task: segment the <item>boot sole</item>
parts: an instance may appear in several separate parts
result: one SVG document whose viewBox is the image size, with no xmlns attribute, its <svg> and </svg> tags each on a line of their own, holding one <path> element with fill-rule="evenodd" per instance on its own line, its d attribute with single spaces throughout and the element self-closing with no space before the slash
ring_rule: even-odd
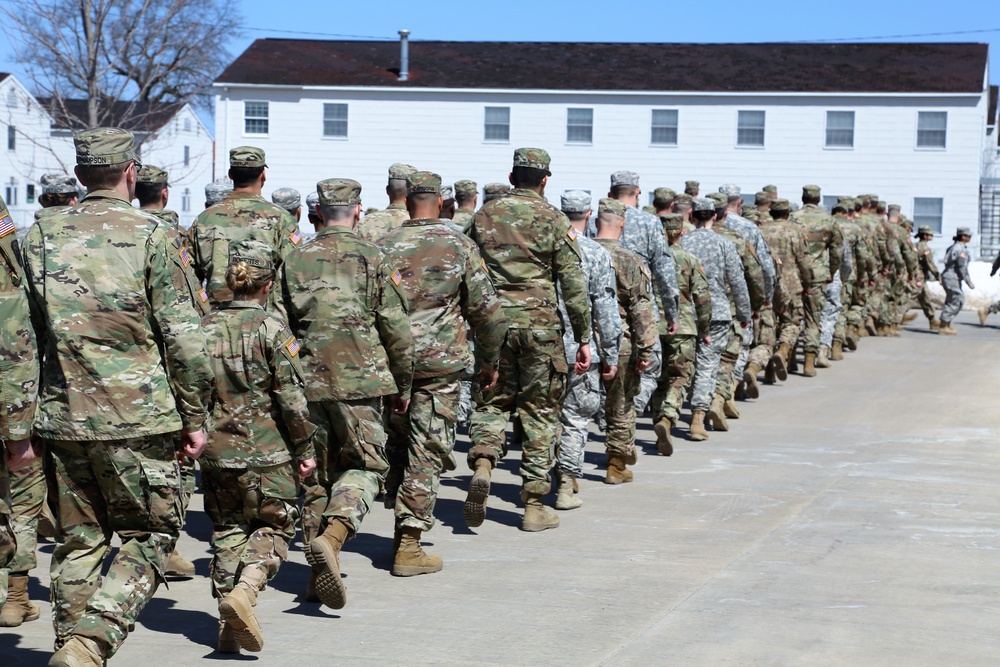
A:
<svg viewBox="0 0 1000 667">
<path fill-rule="evenodd" d="M 436 567 L 408 566 L 393 566 L 391 573 L 393 576 L 404 577 L 415 576 L 440 572 L 443 568 L 443 564 Z"/>
<path fill-rule="evenodd" d="M 323 604 L 333 609 L 342 609 L 347 603 L 347 591 L 339 572 L 339 561 L 333 553 L 328 554 L 322 546 L 323 540 L 312 540 L 305 554 L 308 563 L 312 566 L 317 573 L 316 578 L 316 595 Z M 330 566 L 331 560 L 338 565 L 336 569 Z"/>
<path fill-rule="evenodd" d="M 774 371 L 777 378 L 783 382 L 787 380 L 788 371 L 784 360 L 778 355 L 772 356 L 772 361 L 774 365 Z"/>
<path fill-rule="evenodd" d="M 220 618 L 228 624 L 233 634 L 234 639 L 240 648 L 252 652 L 258 652 L 262 650 L 264 641 L 261 629 L 252 611 L 248 617 L 244 618 L 236 607 L 226 601 L 222 601 L 219 606 Z M 249 622 L 252 616 L 253 624 Z M 251 626 L 256 624 L 256 629 Z"/>
<path fill-rule="evenodd" d="M 657 437 L 657 448 L 659 453 L 664 456 L 671 456 L 673 452 L 673 447 L 670 434 L 670 427 L 661 423 L 654 424 L 654 431 Z"/>
<path fill-rule="evenodd" d="M 486 502 L 490 493 L 491 479 L 484 477 L 478 477 L 474 475 L 470 483 L 468 494 L 463 507 L 463 517 L 468 527 L 477 527 L 481 526 L 485 519 L 486 511 Z"/>
</svg>

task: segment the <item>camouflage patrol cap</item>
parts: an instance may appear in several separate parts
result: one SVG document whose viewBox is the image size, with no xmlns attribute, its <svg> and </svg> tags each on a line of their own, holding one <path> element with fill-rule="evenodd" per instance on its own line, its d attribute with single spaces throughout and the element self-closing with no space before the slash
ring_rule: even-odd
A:
<svg viewBox="0 0 1000 667">
<path fill-rule="evenodd" d="M 956 230 L 956 236 L 961 236 L 966 235 L 971 237 L 973 235 L 970 228 L 966 227 L 958 227 Z"/>
<path fill-rule="evenodd" d="M 320 205 L 327 206 L 353 206 L 361 203 L 360 196 L 362 188 L 359 182 L 350 179 L 338 178 L 332 178 L 317 182 L 317 190 Z"/>
<path fill-rule="evenodd" d="M 225 179 L 220 179 L 210 183 L 205 186 L 205 196 L 209 206 L 221 201 L 226 198 L 227 194 L 233 190 L 232 182 Z"/>
<path fill-rule="evenodd" d="M 74 194 L 78 193 L 77 183 L 75 178 L 65 173 L 48 173 L 41 176 L 40 182 L 43 194 Z"/>
<path fill-rule="evenodd" d="M 913 228 L 913 221 L 906 216 L 901 214 L 900 220 L 900 224 L 906 228 L 911 232 Z"/>
<path fill-rule="evenodd" d="M 305 202 L 306 208 L 311 212 L 315 210 L 315 208 L 319 203 L 319 196 L 317 192 L 310 192 L 306 197 Z"/>
<path fill-rule="evenodd" d="M 777 195 L 777 188 L 774 184 L 769 184 L 762 187 L 762 191 L 773 195 Z"/>
<path fill-rule="evenodd" d="M 454 191 L 452 186 L 448 185 L 442 185 L 441 190 L 441 195 L 444 200 L 454 199 Z"/>
<path fill-rule="evenodd" d="M 610 180 L 612 188 L 618 186 L 639 186 L 639 174 L 632 171 L 617 171 L 611 174 Z"/>
<path fill-rule="evenodd" d="M 274 249 L 265 242 L 253 238 L 230 241 L 228 248 L 229 252 L 229 267 L 242 262 L 249 265 L 268 270 L 274 270 Z"/>
<path fill-rule="evenodd" d="M 693 197 L 687 193 L 680 193 L 675 196 L 675 203 L 686 204 L 690 205 L 693 201 Z"/>
<path fill-rule="evenodd" d="M 670 188 L 666 187 L 659 187 L 654 190 L 653 194 L 654 200 L 670 200 L 675 199 L 677 195 L 675 191 Z"/>
<path fill-rule="evenodd" d="M 74 135 L 74 144 L 76 152 L 76 163 L 82 166 L 105 165 L 115 165 L 137 160 L 133 133 L 119 128 L 98 128 L 80 132 Z"/>
<path fill-rule="evenodd" d="M 873 205 L 880 201 L 879 196 L 876 194 L 869 194 L 865 196 L 867 196 Z"/>
<path fill-rule="evenodd" d="M 484 186 L 484 203 L 501 197 L 507 194 L 511 191 L 511 187 L 509 185 L 501 183 L 490 183 Z"/>
<path fill-rule="evenodd" d="M 665 232 L 675 232 L 683 229 L 684 215 L 677 213 L 666 213 L 658 216 Z"/>
<path fill-rule="evenodd" d="M 168 185 L 168 173 L 162 169 L 158 167 L 150 165 L 143 165 L 138 173 L 137 182 L 141 183 L 158 184 Z"/>
<path fill-rule="evenodd" d="M 407 176 L 407 195 L 424 194 L 434 194 L 443 196 L 442 193 L 441 176 L 435 173 L 427 171 L 417 171 Z"/>
<path fill-rule="evenodd" d="M 810 198 L 817 198 L 821 196 L 821 188 L 817 185 L 812 184 L 803 186 L 802 190 L 802 194 L 803 198 L 809 197 Z"/>
<path fill-rule="evenodd" d="M 761 215 L 759 211 L 755 208 L 744 208 L 743 217 L 750 221 L 755 223 L 759 223 Z"/>
<path fill-rule="evenodd" d="M 478 189 L 478 186 L 476 182 L 471 180 L 460 180 L 455 182 L 454 187 L 456 195 L 470 196 L 476 194 Z"/>
<path fill-rule="evenodd" d="M 897 212 L 897 213 L 901 211 L 901 206 L 897 204 L 891 204 L 893 205 L 888 205 L 887 209 L 890 213 Z"/>
<path fill-rule="evenodd" d="M 650 205 L 644 205 L 641 210 L 645 212 L 655 214 L 656 210 L 654 206 Z"/>
<path fill-rule="evenodd" d="M 770 193 L 764 191 L 760 191 L 755 194 L 755 205 L 760 206 L 764 205 L 768 205 L 774 200 Z"/>
<path fill-rule="evenodd" d="M 417 169 L 409 164 L 401 163 L 393 163 L 388 170 L 388 178 L 391 180 L 406 180 L 411 175 L 417 171 Z"/>
<path fill-rule="evenodd" d="M 566 213 L 582 213 L 591 209 L 592 196 L 584 190 L 568 190 L 563 192 L 560 199 L 561 210 Z"/>
<path fill-rule="evenodd" d="M 724 208 L 728 208 L 728 196 L 722 193 L 718 192 L 716 193 L 709 193 L 706 198 L 714 202 L 716 209 Z"/>
<path fill-rule="evenodd" d="M 856 197 L 856 201 L 857 200 L 861 201 L 862 206 L 871 206 L 871 199 L 869 195 L 861 194 Z"/>
<path fill-rule="evenodd" d="M 625 217 L 627 208 L 625 204 L 618 200 L 609 198 L 601 198 L 599 202 L 598 213 L 601 214 L 609 214 L 623 218 Z"/>
<path fill-rule="evenodd" d="M 926 225 L 921 225 L 918 230 L 915 236 L 919 237 L 919 236 L 927 234 L 928 235 L 934 236 L 935 232 L 932 228 Z"/>
<path fill-rule="evenodd" d="M 289 187 L 282 187 L 273 191 L 271 197 L 274 204 L 292 213 L 301 206 L 301 196 L 299 192 L 293 188 Z"/>
<path fill-rule="evenodd" d="M 716 204 L 712 199 L 706 198 L 694 198 L 692 201 L 692 207 L 693 211 L 710 211 L 714 212 L 716 209 Z"/>
<path fill-rule="evenodd" d="M 698 191 L 700 188 L 700 184 L 698 181 L 690 180 L 685 182 L 685 193 L 691 194 L 694 191 Z"/>
<path fill-rule="evenodd" d="M 550 167 L 551 159 L 549 153 L 543 149 L 537 148 L 519 148 L 514 151 L 513 162 L 513 167 L 522 167 L 538 169 L 547 171 L 551 176 Z"/>
<path fill-rule="evenodd" d="M 230 150 L 229 155 L 229 166 L 232 168 L 267 168 L 264 150 L 260 148 L 251 146 L 240 146 Z"/>
<path fill-rule="evenodd" d="M 777 198 L 772 201 L 771 207 L 771 211 L 776 212 L 790 211 L 790 204 L 788 200 L 783 198 Z"/>
<path fill-rule="evenodd" d="M 728 197 L 740 197 L 741 193 L 739 186 L 732 184 L 723 184 L 718 189 L 719 193 L 726 195 Z"/>
</svg>

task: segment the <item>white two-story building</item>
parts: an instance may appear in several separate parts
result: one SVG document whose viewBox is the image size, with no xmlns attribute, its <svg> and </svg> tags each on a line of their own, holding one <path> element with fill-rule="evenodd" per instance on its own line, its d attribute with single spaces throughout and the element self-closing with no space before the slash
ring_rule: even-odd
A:
<svg viewBox="0 0 1000 667">
<path fill-rule="evenodd" d="M 781 195 L 797 202 L 803 183 L 819 183 L 826 198 L 870 192 L 902 207 L 905 214 L 941 232 L 935 244 L 943 249 L 958 226 L 978 227 L 988 108 L 988 47 L 983 44 L 639 44 L 321 41 L 264 39 L 256 41 L 215 80 L 218 178 L 224 174 L 228 149 L 246 143 L 266 149 L 269 168 L 268 189 L 289 185 L 307 193 L 323 177 L 351 177 L 363 183 L 363 205 L 385 206 L 386 169 L 397 160 L 440 173 L 448 183 L 465 178 L 479 182 L 506 181 L 515 147 L 541 146 L 552 154 L 552 173 L 546 195 L 555 203 L 563 189 L 583 188 L 597 197 L 607 193 L 610 172 L 623 169 L 639 171 L 645 199 L 659 185 L 681 190 L 686 180 L 699 180 L 703 194 L 733 182 L 751 195 L 769 182 L 777 185 Z"/>
</svg>

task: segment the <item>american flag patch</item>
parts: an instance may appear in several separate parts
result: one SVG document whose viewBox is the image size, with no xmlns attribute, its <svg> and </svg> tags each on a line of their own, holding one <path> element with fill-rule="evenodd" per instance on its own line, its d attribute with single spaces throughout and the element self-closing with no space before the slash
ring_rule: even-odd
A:
<svg viewBox="0 0 1000 667">
<path fill-rule="evenodd" d="M 391 280 L 395 285 L 399 286 L 402 280 L 402 276 L 400 272 L 396 269 L 390 277 Z"/>
<path fill-rule="evenodd" d="M 575 241 L 577 238 L 579 233 L 577 229 L 574 227 L 570 227 L 570 228 L 567 233 L 570 239 Z"/>
<path fill-rule="evenodd" d="M 190 265 L 191 259 L 189 254 L 186 248 L 182 248 L 179 254 L 183 267 L 186 268 Z"/>
<path fill-rule="evenodd" d="M 293 337 L 290 341 L 285 344 L 285 346 L 289 354 L 293 357 L 299 353 L 300 347 L 297 339 Z"/>
<path fill-rule="evenodd" d="M 9 215 L 5 215 L 4 217 L 0 218 L 0 238 L 4 237 L 16 231 L 12 220 Z"/>
<path fill-rule="evenodd" d="M 208 296 L 207 292 L 204 288 L 199 291 L 199 295 L 203 303 L 204 302 L 208 302 L 209 297 Z"/>
<path fill-rule="evenodd" d="M 301 231 L 297 230 L 289 237 L 292 243 L 297 246 L 301 242 L 302 238 Z"/>
</svg>

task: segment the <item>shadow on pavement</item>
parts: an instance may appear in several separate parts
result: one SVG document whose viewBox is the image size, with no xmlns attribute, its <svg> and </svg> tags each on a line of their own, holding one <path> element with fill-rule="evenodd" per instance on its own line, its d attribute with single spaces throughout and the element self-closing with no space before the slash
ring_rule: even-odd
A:
<svg viewBox="0 0 1000 667">
<path fill-rule="evenodd" d="M 13 667 L 46 667 L 51 656 L 51 652 L 36 650 L 17 648 L 21 638 L 15 631 L 0 632 L 0 664 Z M 34 622 L 44 622 L 40 620 Z"/>
<path fill-rule="evenodd" d="M 186 609 L 175 609 L 175 600 L 154 597 L 143 610 L 138 620 L 139 624 L 153 631 L 170 634 L 180 634 L 193 643 L 215 648 L 218 632 L 218 619 L 210 614 L 202 611 Z"/>
</svg>

